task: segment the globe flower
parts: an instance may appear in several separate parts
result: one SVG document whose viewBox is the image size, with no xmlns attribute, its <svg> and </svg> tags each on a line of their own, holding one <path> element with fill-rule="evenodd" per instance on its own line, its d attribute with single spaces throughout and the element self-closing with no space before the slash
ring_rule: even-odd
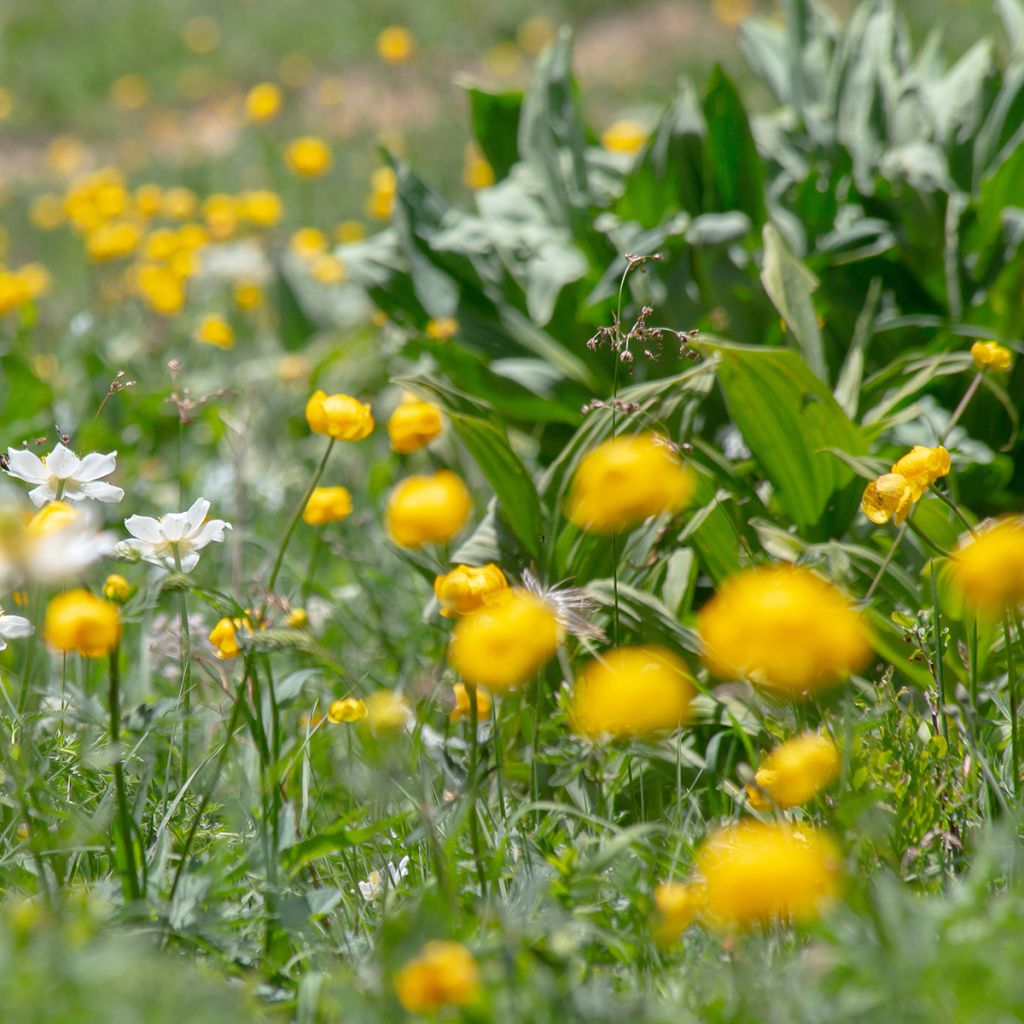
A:
<svg viewBox="0 0 1024 1024">
<path fill-rule="evenodd" d="M 677 728 L 689 720 L 691 700 L 695 694 L 692 679 L 683 661 L 669 650 L 653 645 L 615 648 L 587 664 L 575 680 L 569 717 L 573 730 L 590 739 L 609 737 L 620 739 L 643 736 Z"/>
<path fill-rule="evenodd" d="M 716 830 L 698 850 L 695 865 L 704 885 L 704 917 L 710 923 L 722 929 L 743 929 L 776 921 L 808 922 L 817 918 L 838 895 L 841 882 L 841 862 L 837 848 L 827 835 L 809 826 L 745 821 Z"/>
<path fill-rule="evenodd" d="M 410 1013 L 431 1013 L 447 1006 L 464 1006 L 474 1001 L 479 993 L 479 977 L 477 965 L 470 951 L 460 943 L 448 941 L 431 941 L 426 944 L 418 956 L 407 963 L 398 973 L 395 979 L 395 988 L 401 1005 Z"/>
<path fill-rule="evenodd" d="M 591 533 L 612 534 L 631 527 L 652 516 L 678 512 L 691 500 L 696 486 L 694 475 L 678 458 L 671 446 L 651 434 L 621 436 L 601 444 L 583 458 L 573 479 L 565 510 L 570 521 L 581 529 Z"/>
<path fill-rule="evenodd" d="M 427 543 L 447 543 L 464 527 L 471 510 L 471 499 L 466 486 L 457 475 L 447 470 L 441 470 L 430 476 L 410 476 L 396 485 L 389 496 L 385 519 L 385 527 L 392 541 L 400 547 L 418 548 Z"/>
<path fill-rule="evenodd" d="M 45 615 L 44 634 L 46 641 L 55 649 L 62 652 L 77 652 L 86 657 L 93 658 L 101 657 L 114 649 L 120 641 L 121 631 L 120 619 L 116 607 L 83 589 L 74 589 L 54 598 L 49 604 Z"/>
<path fill-rule="evenodd" d="M 802 567 L 779 565 L 746 570 L 726 580 L 712 599 L 699 611 L 698 622 L 705 662 L 713 673 L 724 678 L 745 678 L 760 685 L 794 695 L 807 694 L 836 683 L 863 666 L 870 656 L 871 648 L 863 622 L 839 589 Z"/>
<path fill-rule="evenodd" d="M 119 502 L 124 496 L 124 490 L 102 481 L 103 477 L 110 475 L 116 468 L 116 451 L 105 454 L 91 453 L 81 460 L 63 444 L 58 443 L 50 453 L 42 459 L 26 449 L 8 448 L 6 471 L 12 477 L 35 485 L 29 493 L 30 500 L 37 506 L 59 499 L 78 501 L 88 498 L 104 502 Z"/>
<path fill-rule="evenodd" d="M 219 620 L 209 634 L 208 640 L 215 649 L 215 656 L 221 660 L 230 660 L 236 658 L 241 652 L 241 647 L 238 641 L 238 630 L 252 631 L 251 621 L 247 618 L 236 618 L 224 617 Z"/>
<path fill-rule="evenodd" d="M 436 576 L 434 584 L 434 592 L 439 604 L 442 616 L 448 617 L 465 615 L 508 591 L 508 581 L 500 568 L 493 563 L 480 567 L 458 565 L 447 574 Z"/>
<path fill-rule="evenodd" d="M 310 260 L 326 252 L 328 243 L 325 235 L 319 229 L 310 227 L 296 229 L 289 241 L 289 250 L 302 259 Z"/>
<path fill-rule="evenodd" d="M 950 460 L 948 451 L 942 446 L 931 448 L 924 446 L 915 446 L 910 452 L 899 459 L 892 467 L 890 472 L 869 483 L 863 495 L 861 505 L 862 511 L 873 522 L 882 526 L 892 518 L 897 525 L 903 522 L 913 505 L 936 480 L 950 472 Z"/>
<path fill-rule="evenodd" d="M 374 422 L 370 405 L 344 394 L 334 394 L 329 396 L 322 390 L 317 390 L 308 400 L 305 411 L 306 418 L 311 430 L 316 433 L 325 434 L 337 440 L 348 441 L 358 441 L 368 436 L 374 430 Z"/>
<path fill-rule="evenodd" d="M 258 227 L 267 228 L 271 227 L 280 220 L 284 212 L 282 200 L 278 194 L 269 190 L 256 190 L 243 193 L 240 198 L 242 215 L 251 223 Z"/>
<path fill-rule="evenodd" d="M 34 628 L 29 620 L 21 616 L 7 614 L 0 606 L 0 651 L 7 649 L 7 640 L 24 638 L 32 635 Z"/>
<path fill-rule="evenodd" d="M 326 174 L 330 169 L 332 162 L 331 150 L 323 139 L 312 135 L 295 139 L 285 150 L 285 160 L 290 170 L 298 177 L 313 178 Z"/>
<path fill-rule="evenodd" d="M 656 943 L 663 948 L 671 946 L 693 922 L 703 908 L 705 900 L 704 886 L 674 881 L 668 881 L 657 886 L 653 895 L 655 914 L 652 931 Z"/>
<path fill-rule="evenodd" d="M 1013 351 L 993 340 L 988 341 L 978 341 L 973 344 L 970 351 L 975 367 L 980 371 L 992 370 L 997 372 L 1010 370 L 1013 362 Z"/>
<path fill-rule="evenodd" d="M 361 699 L 353 697 L 334 700 L 329 706 L 328 715 L 328 721 L 333 724 L 351 723 L 368 718 L 368 710 L 365 702 Z"/>
<path fill-rule="evenodd" d="M 277 115 L 282 105 L 282 94 L 280 89 L 276 84 L 269 82 L 262 82 L 252 87 L 247 94 L 245 100 L 245 114 L 247 119 L 252 122 L 267 122 Z"/>
<path fill-rule="evenodd" d="M 203 318 L 196 329 L 194 336 L 196 341 L 226 350 L 232 348 L 235 342 L 235 332 L 229 323 L 222 317 L 211 313 Z"/>
<path fill-rule="evenodd" d="M 472 712 L 473 700 L 471 693 L 475 696 L 475 701 L 478 720 L 481 720 L 491 713 L 492 701 L 486 690 L 479 688 L 470 689 L 464 683 L 456 683 L 453 687 L 454 706 L 449 715 L 449 720 L 455 722 L 464 717 L 470 717 Z"/>
<path fill-rule="evenodd" d="M 554 614 L 547 604 L 539 598 L 522 590 L 509 590 L 504 599 L 478 609 L 459 619 L 455 626 L 449 646 L 448 659 L 454 671 L 468 683 L 501 692 L 514 688 L 531 676 L 554 655 L 562 637 L 562 631 Z"/>
<path fill-rule="evenodd" d="M 642 125 L 636 121 L 628 119 L 621 119 L 609 125 L 601 135 L 601 145 L 610 152 L 631 155 L 639 151 L 647 140 L 648 133 Z"/>
<path fill-rule="evenodd" d="M 806 803 L 838 777 L 841 761 L 838 750 L 829 738 L 821 734 L 805 733 L 789 740 L 774 749 L 762 762 L 755 776 L 756 787 L 750 785 L 747 790 L 752 806 L 759 810 L 768 810 L 774 805 L 782 809 Z"/>
<path fill-rule="evenodd" d="M 394 410 L 388 422 L 387 427 L 392 449 L 397 452 L 407 454 L 423 448 L 438 436 L 443 430 L 443 422 L 440 408 L 432 403 L 418 399 L 413 395 L 407 393 L 403 397 L 401 404 Z"/>
<path fill-rule="evenodd" d="M 392 26 L 385 28 L 379 35 L 377 41 L 377 51 L 380 58 L 384 61 L 391 64 L 400 64 L 406 62 L 413 54 L 415 50 L 415 41 L 409 30 L 401 26 Z"/>
<path fill-rule="evenodd" d="M 117 603 L 122 603 L 127 600 L 132 591 L 131 585 L 123 575 L 119 574 L 112 574 L 107 577 L 103 587 L 103 593 L 105 598 L 109 601 Z"/>
<path fill-rule="evenodd" d="M 393 733 L 402 729 L 412 720 L 413 712 L 409 705 L 402 695 L 396 691 L 383 689 L 370 694 L 365 700 L 366 724 L 372 732 L 379 735 Z"/>
<path fill-rule="evenodd" d="M 231 529 L 230 523 L 217 519 L 206 519 L 211 504 L 205 498 L 198 498 L 186 512 L 166 514 L 158 519 L 150 517 L 135 515 L 125 519 L 125 527 L 134 539 L 124 542 L 124 547 L 151 563 L 173 569 L 180 567 L 181 572 L 190 572 L 199 561 L 199 551 L 212 542 L 223 542 L 225 531 Z"/>
<path fill-rule="evenodd" d="M 951 584 L 972 611 L 987 618 L 998 618 L 1007 610 L 1012 611 L 1024 604 L 1024 517 L 1007 517 L 995 521 L 980 529 L 977 534 L 964 540 L 948 561 Z"/>
<path fill-rule="evenodd" d="M 310 496 L 302 514 L 303 521 L 310 525 L 323 525 L 344 519 L 353 512 L 350 492 L 345 487 L 317 487 Z"/>
</svg>

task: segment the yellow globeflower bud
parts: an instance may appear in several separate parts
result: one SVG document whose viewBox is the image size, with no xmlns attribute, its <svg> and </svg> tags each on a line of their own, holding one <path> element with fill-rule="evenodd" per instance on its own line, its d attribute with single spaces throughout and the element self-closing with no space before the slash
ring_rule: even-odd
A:
<svg viewBox="0 0 1024 1024">
<path fill-rule="evenodd" d="M 695 866 L 704 883 L 705 919 L 721 929 L 744 928 L 779 921 L 809 922 L 817 918 L 838 895 L 841 883 L 841 861 L 837 848 L 828 836 L 810 826 L 745 821 L 715 831 L 698 850 Z"/>
<path fill-rule="evenodd" d="M 393 733 L 405 727 L 412 717 L 412 710 L 401 694 L 391 690 L 379 690 L 369 695 L 365 700 L 366 722 L 371 731 L 378 734 Z"/>
<path fill-rule="evenodd" d="M 676 513 L 692 499 L 696 484 L 692 471 L 681 462 L 671 445 L 652 434 L 622 436 L 603 443 L 585 456 L 577 469 L 566 505 L 566 516 L 580 529 L 594 533 L 615 533 L 631 527 L 652 516 Z"/>
<path fill-rule="evenodd" d="M 316 433 L 325 434 L 337 440 L 350 441 L 359 441 L 370 435 L 375 428 L 370 405 L 344 394 L 339 393 L 328 396 L 323 390 L 317 390 L 308 400 L 305 411 L 306 418 L 311 430 Z"/>
<path fill-rule="evenodd" d="M 977 535 L 966 539 L 948 560 L 952 585 L 972 611 L 987 618 L 996 619 L 1008 610 L 1012 612 L 1024 604 L 1024 517 L 1007 517 L 996 521 L 978 531 Z"/>
<path fill-rule="evenodd" d="M 331 151 L 324 139 L 314 136 L 306 136 L 295 140 L 285 149 L 285 160 L 290 170 L 299 177 L 312 178 L 321 176 L 328 172 L 332 163 Z"/>
<path fill-rule="evenodd" d="M 392 449 L 403 454 L 411 453 L 427 445 L 443 431 L 443 422 L 440 408 L 432 403 L 418 399 L 413 395 L 407 393 L 388 421 L 387 427 Z"/>
<path fill-rule="evenodd" d="M 1005 371 L 1011 368 L 1013 361 L 1013 351 L 993 340 L 988 341 L 978 341 L 973 344 L 970 351 L 972 358 L 977 369 L 982 370 Z"/>
<path fill-rule="evenodd" d="M 282 106 L 282 94 L 280 89 L 276 84 L 269 82 L 262 82 L 252 87 L 247 94 L 245 101 L 245 114 L 248 120 L 254 122 L 265 122 L 276 116 Z"/>
<path fill-rule="evenodd" d="M 613 123 L 602 133 L 601 144 L 608 151 L 617 153 L 634 154 L 641 149 L 649 134 L 642 125 L 636 121 L 628 119 L 622 119 Z"/>
<path fill-rule="evenodd" d="M 348 697 L 343 699 L 335 700 L 330 704 L 328 712 L 328 721 L 333 724 L 350 723 L 368 718 L 368 710 L 366 704 L 361 698 Z"/>
<path fill-rule="evenodd" d="M 211 314 L 204 317 L 196 329 L 194 337 L 196 341 L 223 349 L 229 349 L 233 347 L 235 340 L 234 330 L 226 320 L 218 315 Z"/>
<path fill-rule="evenodd" d="M 951 466 L 949 452 L 943 447 L 915 446 L 911 451 L 899 459 L 892 467 L 890 473 L 885 474 L 868 484 L 862 498 L 861 507 L 866 516 L 874 523 L 882 525 L 892 518 L 896 524 L 902 523 L 913 505 L 937 479 L 948 474 Z"/>
<path fill-rule="evenodd" d="M 462 683 L 456 683 L 453 687 L 454 707 L 449 716 L 450 721 L 455 722 L 464 717 L 469 718 L 472 712 L 472 705 L 471 692 L 475 695 L 475 699 L 478 721 L 482 721 L 491 712 L 492 702 L 490 696 L 485 689 L 477 687 L 471 689 Z"/>
<path fill-rule="evenodd" d="M 702 639 L 704 659 L 711 671 L 724 678 L 745 678 L 760 685 L 797 695 L 810 693 L 839 682 L 866 664 L 872 649 L 863 621 L 842 593 L 830 583 L 799 566 L 777 565 L 744 571 L 727 579 L 698 615 L 698 628 Z"/>
<path fill-rule="evenodd" d="M 310 525 L 323 525 L 344 519 L 353 512 L 350 492 L 345 487 L 337 486 L 335 487 L 317 487 L 311 495 L 302 513 L 303 521 Z"/>
<path fill-rule="evenodd" d="M 385 525 L 392 542 L 401 547 L 418 548 L 427 543 L 447 543 L 464 527 L 471 510 L 471 498 L 465 485 L 457 475 L 447 470 L 441 470 L 431 476 L 410 476 L 395 486 L 388 499 Z"/>
<path fill-rule="evenodd" d="M 447 617 L 464 615 L 505 594 L 509 587 L 507 579 L 500 568 L 493 563 L 480 567 L 458 565 L 447 574 L 436 576 L 434 584 L 434 592 L 440 606 L 441 614 Z"/>
<path fill-rule="evenodd" d="M 705 896 L 703 885 L 689 884 L 676 881 L 669 881 L 658 885 L 653 894 L 655 910 L 655 918 L 652 931 L 655 941 L 662 948 L 672 945 L 693 922 L 704 906 Z"/>
<path fill-rule="evenodd" d="M 690 703 L 695 693 L 691 676 L 683 660 L 667 649 L 654 646 L 633 646 L 614 649 L 587 664 L 575 681 L 569 720 L 574 731 L 590 739 L 606 737 L 626 739 L 678 728 L 690 719 Z"/>
<path fill-rule="evenodd" d="M 510 589 L 504 599 L 482 607 L 459 619 L 453 632 L 449 647 L 448 658 L 453 670 L 467 682 L 496 691 L 505 691 L 524 682 L 555 654 L 562 635 L 556 616 L 543 600 L 525 591 Z"/>
<path fill-rule="evenodd" d="M 755 776 L 756 786 L 746 787 L 751 804 L 758 810 L 768 810 L 773 805 L 784 808 L 801 805 L 810 800 L 838 777 L 841 764 L 840 754 L 833 742 L 827 737 L 817 733 L 805 733 L 789 740 L 774 749 L 762 762 Z"/>
<path fill-rule="evenodd" d="M 405 63 L 413 54 L 415 49 L 415 41 L 412 35 L 406 28 L 399 26 L 389 26 L 379 34 L 377 42 L 377 52 L 381 59 L 388 63 L 395 64 Z"/>
<path fill-rule="evenodd" d="M 252 628 L 251 623 L 248 618 L 236 618 L 224 617 L 218 621 L 208 636 L 209 641 L 214 648 L 216 657 L 222 660 L 229 660 L 238 656 L 241 652 L 241 647 L 238 641 L 237 631 L 242 630 L 251 632 Z"/>
<path fill-rule="evenodd" d="M 59 651 L 68 652 L 76 651 L 86 657 L 95 658 L 103 656 L 118 646 L 121 634 L 120 618 L 116 606 L 82 589 L 74 589 L 54 598 L 48 606 L 45 618 L 44 635 L 49 645 Z"/>
<path fill-rule="evenodd" d="M 108 600 L 121 603 L 127 600 L 133 589 L 127 579 L 122 574 L 112 574 L 106 578 L 103 588 L 104 597 Z"/>
<path fill-rule="evenodd" d="M 479 975 L 477 965 L 470 951 L 460 943 L 448 941 L 431 941 L 425 945 L 419 955 L 404 966 L 395 978 L 395 988 L 400 1002 L 409 1013 L 428 1014 L 448 1006 L 464 1006 L 474 1001 L 479 993 Z"/>
</svg>

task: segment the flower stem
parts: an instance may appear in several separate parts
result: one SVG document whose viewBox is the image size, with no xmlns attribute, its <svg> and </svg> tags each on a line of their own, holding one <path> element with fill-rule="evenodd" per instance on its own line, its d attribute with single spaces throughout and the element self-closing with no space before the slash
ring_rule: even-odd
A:
<svg viewBox="0 0 1024 1024">
<path fill-rule="evenodd" d="M 980 371 L 976 375 L 962 397 L 958 405 L 951 416 L 939 438 L 939 445 L 943 444 L 961 417 L 978 388 L 984 375 L 984 371 Z"/>
<path fill-rule="evenodd" d="M 944 738 L 948 740 L 948 722 L 945 710 L 946 699 L 940 612 L 938 595 L 937 576 L 937 567 L 934 559 L 930 565 L 929 575 L 933 609 L 933 631 L 935 670 L 935 676 L 938 693 L 938 709 Z"/>
<path fill-rule="evenodd" d="M 135 901 L 141 897 L 135 859 L 135 850 L 123 771 L 122 755 L 120 748 L 120 681 L 119 648 L 115 647 L 109 654 L 109 692 L 108 701 L 110 721 L 109 727 L 113 759 L 113 767 L 118 818 L 118 830 L 121 840 L 123 864 L 121 868 L 123 893 L 127 900 Z"/>
<path fill-rule="evenodd" d="M 937 488 L 933 486 L 929 489 L 945 504 L 952 510 L 973 537 L 977 536 L 976 531 L 954 500 Z"/>
<path fill-rule="evenodd" d="M 188 616 L 186 590 L 178 589 L 178 610 L 181 641 L 181 700 L 183 729 L 181 768 L 180 778 L 182 787 L 189 775 L 191 712 L 192 667 L 190 629 Z M 182 574 L 182 566 L 178 546 L 174 545 L 172 550 L 176 571 Z"/>
<path fill-rule="evenodd" d="M 870 600 L 894 557 L 898 548 L 904 537 L 910 525 L 905 522 L 900 527 L 890 546 L 889 550 L 886 555 L 874 577 L 865 595 L 864 601 Z"/>
<path fill-rule="evenodd" d="M 1011 754 L 1013 778 L 1012 791 L 1015 799 L 1019 798 L 1021 776 L 1020 767 L 1020 752 L 1018 718 L 1018 697 L 1016 668 L 1013 655 L 1013 634 L 1009 610 L 1004 613 L 1003 627 L 1007 666 L 1008 695 L 1011 735 Z"/>
<path fill-rule="evenodd" d="M 483 862 L 477 807 L 478 792 L 479 740 L 478 732 L 479 718 L 477 699 L 477 689 L 474 685 L 467 683 L 466 688 L 469 698 L 470 711 L 469 724 L 471 734 L 470 747 L 470 760 L 468 774 L 470 826 L 470 833 L 476 867 L 482 898 L 486 898 L 486 873 Z"/>
</svg>

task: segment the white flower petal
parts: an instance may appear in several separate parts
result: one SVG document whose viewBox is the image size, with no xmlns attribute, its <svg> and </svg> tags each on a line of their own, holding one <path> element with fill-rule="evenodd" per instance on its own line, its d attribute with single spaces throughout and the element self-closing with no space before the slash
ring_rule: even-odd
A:
<svg viewBox="0 0 1024 1024">
<path fill-rule="evenodd" d="M 160 528 L 162 536 L 168 541 L 175 543 L 179 542 L 189 533 L 188 513 L 169 513 L 160 519 Z"/>
<path fill-rule="evenodd" d="M 34 628 L 31 622 L 26 618 L 15 615 L 8 615 L 0 613 L 0 637 L 7 639 L 23 638 L 32 635 Z"/>
<path fill-rule="evenodd" d="M 48 482 L 32 489 L 28 495 L 33 504 L 39 507 L 56 498 L 56 491 Z"/>
<path fill-rule="evenodd" d="M 22 449 L 8 448 L 7 452 L 8 462 L 7 472 L 13 477 L 30 483 L 39 484 L 49 480 L 50 475 L 41 459 L 32 452 Z"/>
<path fill-rule="evenodd" d="M 124 496 L 124 490 L 102 481 L 87 481 L 81 484 L 81 491 L 84 496 L 103 502 L 120 502 Z"/>
<path fill-rule="evenodd" d="M 209 511 L 210 506 L 210 502 L 200 496 L 186 512 L 190 533 L 194 533 L 203 523 Z"/>
<path fill-rule="evenodd" d="M 87 482 L 97 480 L 112 473 L 116 467 L 116 451 L 105 454 L 97 453 L 90 453 L 84 458 L 74 475 L 79 482 Z"/>
<path fill-rule="evenodd" d="M 125 527 L 132 536 L 142 541 L 150 543 L 159 543 L 164 539 L 160 529 L 160 523 L 156 518 L 134 515 L 123 520 Z"/>
<path fill-rule="evenodd" d="M 65 480 L 74 477 L 80 465 L 80 461 L 77 456 L 62 444 L 58 443 L 50 454 L 46 457 L 45 467 L 49 474 L 61 480 Z"/>
<path fill-rule="evenodd" d="M 190 539 L 193 548 L 200 549 L 212 542 L 222 542 L 224 538 L 224 530 L 231 529 L 231 525 L 222 520 L 216 519 L 205 523 Z"/>
<path fill-rule="evenodd" d="M 182 572 L 186 573 L 191 572 L 198 562 L 200 557 L 197 552 L 193 551 L 181 556 L 180 560 Z"/>
</svg>

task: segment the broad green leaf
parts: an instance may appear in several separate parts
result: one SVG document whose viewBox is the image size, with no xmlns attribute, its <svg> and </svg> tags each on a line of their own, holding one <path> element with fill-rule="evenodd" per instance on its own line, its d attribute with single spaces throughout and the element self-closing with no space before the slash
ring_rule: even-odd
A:
<svg viewBox="0 0 1024 1024">
<path fill-rule="evenodd" d="M 523 104 L 523 94 L 518 91 L 491 92 L 477 86 L 465 86 L 470 101 L 471 121 L 473 134 L 483 154 L 493 169 L 497 180 L 504 178 L 519 159 L 518 136 L 520 118 Z"/>
</svg>

